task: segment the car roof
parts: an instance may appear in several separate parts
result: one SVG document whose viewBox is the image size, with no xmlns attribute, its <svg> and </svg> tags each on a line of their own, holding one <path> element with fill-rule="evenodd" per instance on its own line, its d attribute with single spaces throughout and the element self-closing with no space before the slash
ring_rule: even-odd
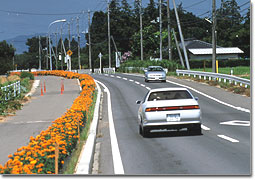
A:
<svg viewBox="0 0 255 180">
<path fill-rule="evenodd" d="M 148 66 L 148 68 L 153 68 L 160 67 L 163 68 L 160 66 Z"/>
<path fill-rule="evenodd" d="M 173 87 L 169 88 L 161 88 L 151 89 L 150 92 L 166 91 L 176 91 L 189 90 L 186 88 L 180 88 L 176 87 Z"/>
</svg>

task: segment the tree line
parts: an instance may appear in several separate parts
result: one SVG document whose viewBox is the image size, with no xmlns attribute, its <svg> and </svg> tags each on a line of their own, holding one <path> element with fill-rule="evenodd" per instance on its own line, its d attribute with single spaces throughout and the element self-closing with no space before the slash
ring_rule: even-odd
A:
<svg viewBox="0 0 255 180">
<path fill-rule="evenodd" d="M 140 38 L 139 1 L 134 1 L 134 4 L 130 4 L 125 0 L 112 0 L 109 5 L 110 13 L 110 20 L 111 34 L 116 44 L 118 50 L 123 54 L 129 52 L 131 59 L 140 59 Z M 240 8 L 235 0 L 221 1 L 221 6 L 216 10 L 217 24 L 217 45 L 224 47 L 238 47 L 244 51 L 243 57 L 250 57 L 250 10 L 242 17 Z M 159 25 L 156 20 L 159 16 L 158 1 L 150 0 L 146 7 L 142 8 L 143 26 L 143 41 L 144 59 L 156 58 L 159 57 Z M 107 12 L 100 11 L 96 11 L 93 15 L 90 28 L 92 53 L 92 63 L 94 67 L 99 67 L 99 61 L 98 55 L 101 51 L 103 55 L 103 66 L 108 68 L 108 29 Z M 181 23 L 184 39 L 193 38 L 211 43 L 212 28 L 210 23 L 205 20 L 203 16 L 196 15 L 184 9 L 181 2 L 177 7 L 177 9 Z M 28 51 L 20 55 L 16 56 L 17 62 L 19 68 L 38 68 L 38 36 L 27 40 Z M 163 59 L 168 59 L 167 24 L 167 6 L 166 1 L 163 1 L 162 10 Z M 71 49 L 74 53 L 72 56 L 72 68 L 78 69 L 78 52 L 77 54 L 78 43 L 73 38 L 71 44 Z M 86 45 L 81 51 L 81 63 L 84 68 L 88 68 L 88 46 Z M 177 37 L 179 37 L 174 9 L 170 9 L 170 26 L 175 29 Z M 172 44 L 173 60 L 178 62 L 178 54 L 173 36 L 171 36 Z M 66 69 L 66 64 L 56 61 L 53 56 L 53 69 Z M 115 66 L 115 47 L 111 41 L 112 59 L 112 65 Z M 42 69 L 47 68 L 47 58 L 43 53 L 42 63 Z M 44 49 L 46 46 L 46 38 L 41 38 L 42 46 Z M 65 47 L 68 51 L 68 39 L 64 40 Z M 59 53 L 61 50 L 61 43 L 60 40 L 57 47 Z M 0 60 L 4 54 L 0 50 Z M 88 34 L 86 34 L 86 39 L 88 43 Z"/>
</svg>

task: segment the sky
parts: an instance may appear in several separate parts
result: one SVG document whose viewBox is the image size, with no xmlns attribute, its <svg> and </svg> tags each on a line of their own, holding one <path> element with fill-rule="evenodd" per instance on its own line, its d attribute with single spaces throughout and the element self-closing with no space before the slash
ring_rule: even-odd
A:
<svg viewBox="0 0 255 180">
<path fill-rule="evenodd" d="M 80 18 L 79 23 L 80 25 L 79 32 L 86 31 L 88 26 L 88 18 L 87 11 L 90 10 L 93 12 L 103 10 L 101 11 L 106 11 L 107 7 L 107 0 L 1 0 L 0 13 L 0 41 L 5 40 L 16 37 L 22 35 L 32 35 L 42 33 L 46 35 L 48 31 L 53 32 L 59 32 L 60 30 L 61 24 L 63 24 L 63 34 L 68 32 L 67 23 L 57 23 L 53 25 L 49 28 L 49 24 L 54 21 L 60 19 L 66 19 L 69 23 L 73 17 L 76 21 L 76 17 L 79 16 Z M 208 11 L 211 11 L 212 4 L 212 0 L 176 0 L 177 5 L 182 2 L 183 6 L 187 11 L 192 12 L 196 15 L 200 15 Z M 242 13 L 246 13 L 250 3 L 244 4 L 250 0 L 236 0 L 239 5 L 246 4 L 241 7 Z M 76 22 L 71 24 L 71 30 L 74 34 L 76 31 Z M 146 7 L 150 0 L 142 0 L 143 4 L 143 7 Z M 221 0 L 216 0 L 217 7 L 219 7 Z M 135 0 L 128 0 L 128 4 L 133 4 Z M 170 0 L 170 7 L 172 10 L 173 6 L 172 0 Z M 158 0 L 154 1 L 158 3 Z M 207 14 L 203 15 L 206 16 Z"/>
</svg>

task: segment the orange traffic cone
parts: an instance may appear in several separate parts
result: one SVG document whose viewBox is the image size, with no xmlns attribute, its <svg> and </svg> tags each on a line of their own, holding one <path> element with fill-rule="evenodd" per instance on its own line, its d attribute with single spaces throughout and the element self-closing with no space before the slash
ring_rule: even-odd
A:
<svg viewBox="0 0 255 180">
<path fill-rule="evenodd" d="M 43 96 L 43 94 L 42 83 L 41 84 L 41 96 Z"/>
<path fill-rule="evenodd" d="M 62 81 L 62 86 L 64 92 L 64 81 Z"/>
<path fill-rule="evenodd" d="M 44 94 L 46 92 L 46 88 L 45 81 L 44 82 Z"/>
<path fill-rule="evenodd" d="M 63 93 L 63 85 L 61 81 L 61 96 Z"/>
</svg>

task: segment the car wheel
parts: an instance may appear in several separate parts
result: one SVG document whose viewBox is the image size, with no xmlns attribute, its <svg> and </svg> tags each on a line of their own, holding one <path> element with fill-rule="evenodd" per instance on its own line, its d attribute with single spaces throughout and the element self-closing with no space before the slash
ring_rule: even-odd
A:
<svg viewBox="0 0 255 180">
<path fill-rule="evenodd" d="M 166 83 L 166 80 L 162 80 L 162 82 Z"/>
<path fill-rule="evenodd" d="M 197 135 L 201 135 L 202 134 L 201 125 L 199 125 L 201 124 L 197 125 L 190 129 L 191 134 Z"/>
<path fill-rule="evenodd" d="M 150 130 L 148 128 L 144 127 L 143 126 L 142 133 L 143 138 L 144 137 L 148 137 L 150 132 Z"/>
<path fill-rule="evenodd" d="M 145 82 L 147 82 L 149 81 L 145 79 Z"/>
</svg>

